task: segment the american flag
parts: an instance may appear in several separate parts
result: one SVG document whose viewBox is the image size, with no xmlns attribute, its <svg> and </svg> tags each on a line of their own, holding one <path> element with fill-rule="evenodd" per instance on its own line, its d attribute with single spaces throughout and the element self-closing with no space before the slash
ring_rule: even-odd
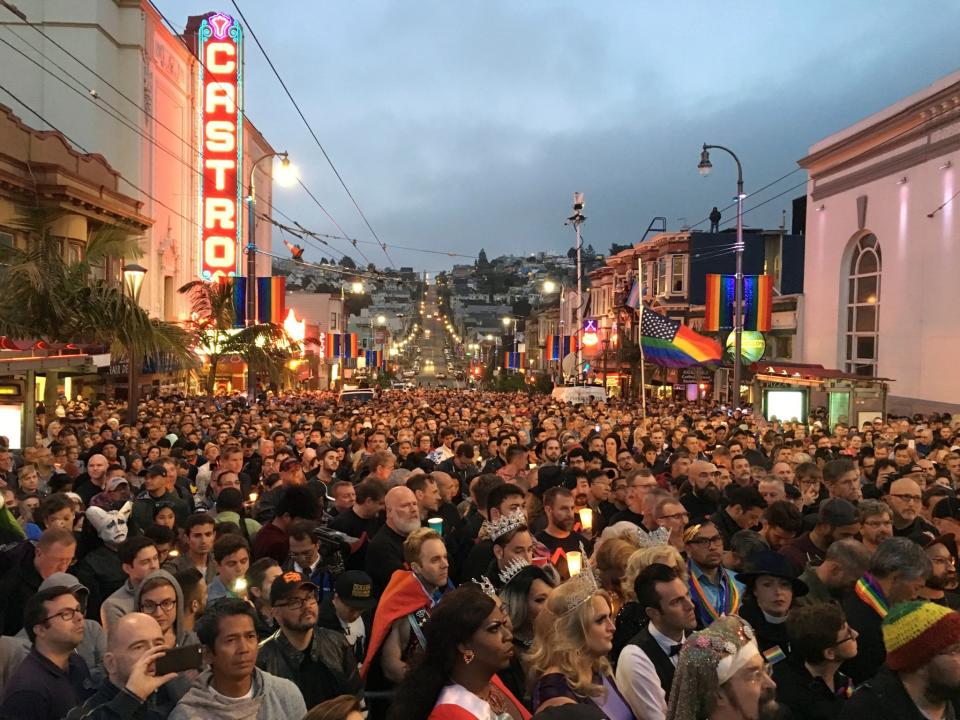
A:
<svg viewBox="0 0 960 720">
<path fill-rule="evenodd" d="M 641 330 L 641 335 L 645 337 L 650 337 L 664 340 L 669 342 L 673 341 L 680 326 L 680 322 L 668 318 L 656 312 L 651 311 L 644 307 L 642 311 Z"/>
</svg>

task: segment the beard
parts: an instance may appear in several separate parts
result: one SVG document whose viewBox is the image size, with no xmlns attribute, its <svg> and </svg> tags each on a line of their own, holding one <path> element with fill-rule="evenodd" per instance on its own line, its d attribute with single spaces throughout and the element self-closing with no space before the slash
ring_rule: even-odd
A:
<svg viewBox="0 0 960 720">
<path fill-rule="evenodd" d="M 954 586 L 957 581 L 957 572 L 948 572 L 942 575 L 936 575 L 929 577 L 926 583 L 928 588 L 936 590 L 944 590 Z"/>
<path fill-rule="evenodd" d="M 762 692 L 758 702 L 758 710 L 757 714 L 758 720 L 778 720 L 780 707 L 776 701 L 776 695 L 775 688 L 768 688 Z"/>
<path fill-rule="evenodd" d="M 403 535 L 408 535 L 421 527 L 421 519 L 418 517 L 407 520 L 398 519 L 395 521 L 398 531 Z"/>
<path fill-rule="evenodd" d="M 721 493 L 715 484 L 711 483 L 698 491 L 697 495 L 704 500 L 712 504 L 718 504 L 721 498 Z"/>
</svg>

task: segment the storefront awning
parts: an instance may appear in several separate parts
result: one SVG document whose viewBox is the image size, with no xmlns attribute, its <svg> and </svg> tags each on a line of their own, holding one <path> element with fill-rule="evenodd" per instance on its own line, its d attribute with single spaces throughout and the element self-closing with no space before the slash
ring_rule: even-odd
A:
<svg viewBox="0 0 960 720">
<path fill-rule="evenodd" d="M 749 369 L 753 373 L 756 380 L 801 385 L 818 385 L 824 382 L 834 380 L 846 380 L 871 383 L 890 382 L 888 378 L 869 377 L 847 373 L 836 369 L 829 369 L 817 364 L 787 363 L 772 363 L 760 361 L 752 364 Z"/>
</svg>

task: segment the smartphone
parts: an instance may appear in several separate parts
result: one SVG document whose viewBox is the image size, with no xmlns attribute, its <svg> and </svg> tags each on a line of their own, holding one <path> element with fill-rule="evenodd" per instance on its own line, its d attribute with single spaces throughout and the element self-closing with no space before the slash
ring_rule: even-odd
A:
<svg viewBox="0 0 960 720">
<path fill-rule="evenodd" d="M 196 644 L 173 649 L 167 652 L 155 662 L 155 675 L 160 676 L 170 673 L 202 669 L 203 661 L 202 645 Z"/>
</svg>

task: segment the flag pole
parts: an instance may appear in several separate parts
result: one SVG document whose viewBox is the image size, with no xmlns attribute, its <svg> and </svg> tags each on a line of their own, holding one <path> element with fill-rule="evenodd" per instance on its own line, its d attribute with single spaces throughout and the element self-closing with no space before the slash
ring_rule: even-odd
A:
<svg viewBox="0 0 960 720">
<path fill-rule="evenodd" d="M 641 384 L 640 391 L 642 419 L 646 420 L 645 381 L 645 359 L 642 341 L 642 320 L 644 304 L 643 289 L 643 274 L 642 257 L 638 257 L 638 278 L 637 276 L 639 305 L 638 312 L 638 345 L 640 353 Z"/>
</svg>

